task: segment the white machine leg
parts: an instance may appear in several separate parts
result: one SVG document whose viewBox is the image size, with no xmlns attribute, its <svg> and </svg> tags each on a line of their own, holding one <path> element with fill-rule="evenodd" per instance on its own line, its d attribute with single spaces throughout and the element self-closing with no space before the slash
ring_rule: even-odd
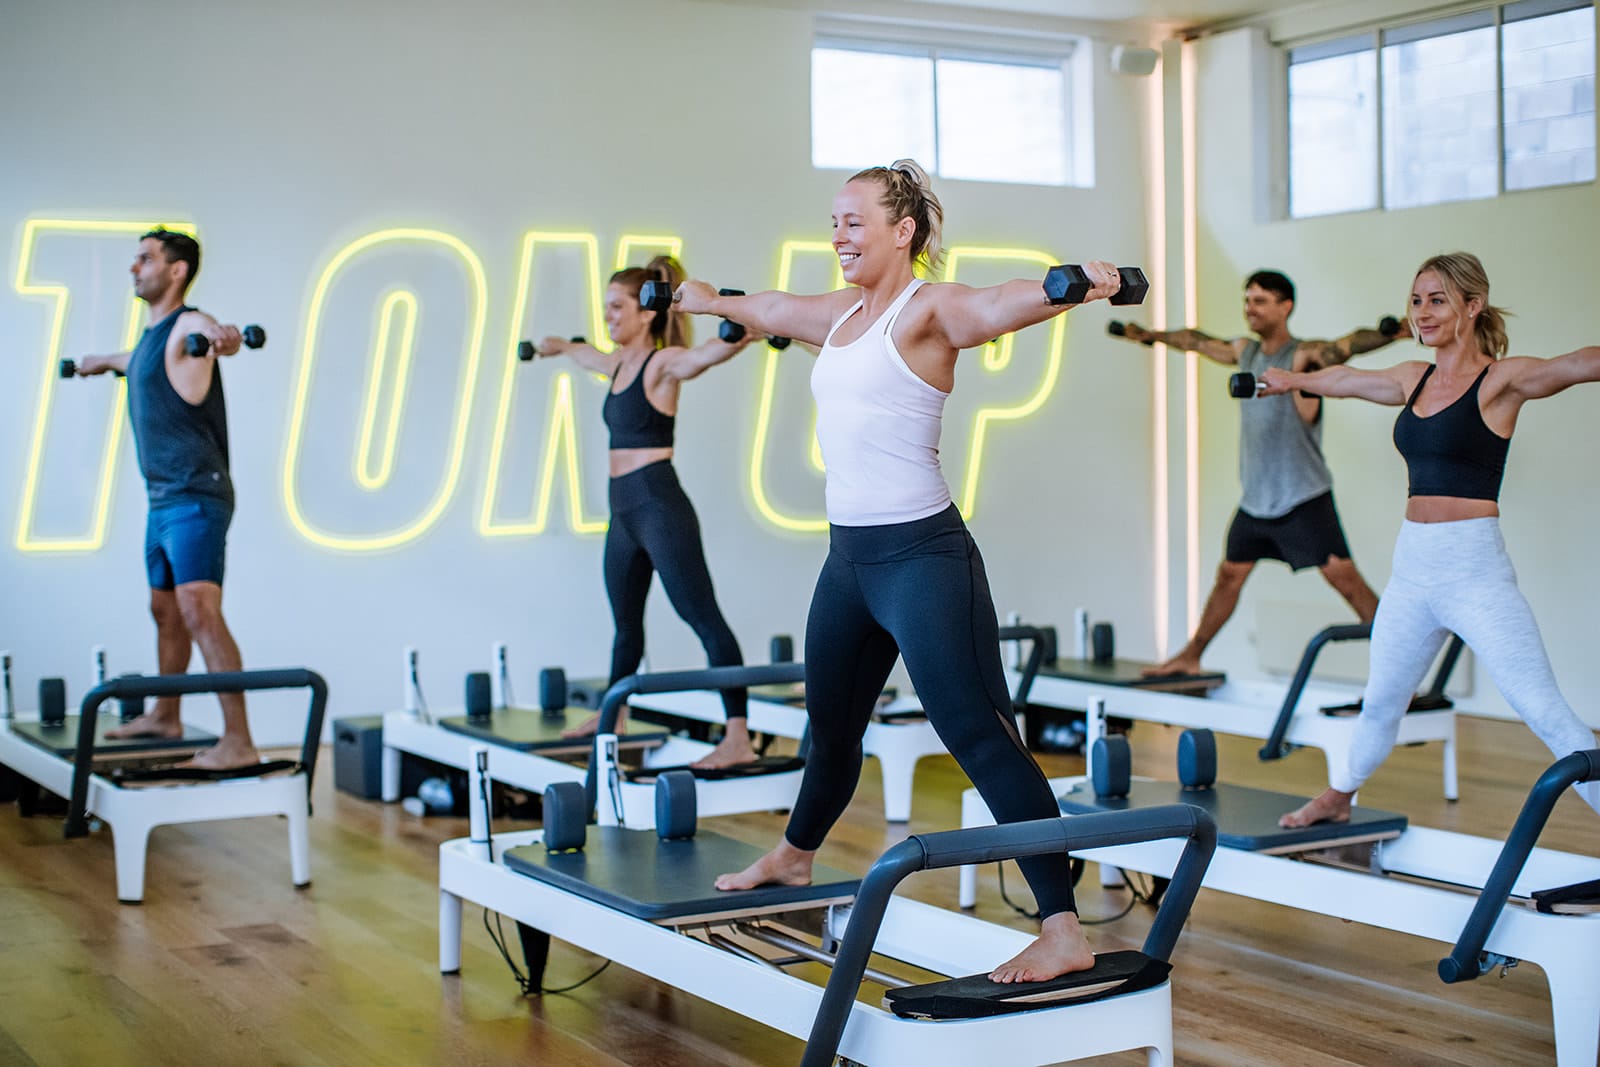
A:
<svg viewBox="0 0 1600 1067">
<path fill-rule="evenodd" d="M 489 774 L 489 752 L 487 746 L 477 745 L 472 748 L 468 774 L 469 810 L 469 836 L 473 843 L 483 845 L 486 857 L 492 864 L 493 858 L 490 831 L 490 821 L 491 813 L 487 802 L 492 786 Z"/>
<path fill-rule="evenodd" d="M 152 826 L 132 818 L 125 818 L 119 822 L 113 834 L 113 841 L 118 900 L 122 903 L 142 903 L 147 847 Z"/>
<path fill-rule="evenodd" d="M 993 825 L 994 821 L 992 815 L 974 789 L 963 792 L 962 800 L 962 814 L 960 824 L 962 828 Z M 962 865 L 959 869 L 958 905 L 965 910 L 974 907 L 976 903 L 977 865 Z"/>
<path fill-rule="evenodd" d="M 1600 1007 L 1597 1003 L 1595 991 L 1600 988 L 1600 959 L 1581 957 L 1577 952 L 1541 963 L 1550 989 L 1557 1067 L 1587 1067 L 1600 1061 Z"/>
<path fill-rule="evenodd" d="M 1146 1050 L 1147 1067 L 1174 1067 L 1174 1045 L 1171 1011 L 1147 1019 L 1146 1024 L 1149 1028 L 1148 1036 L 1150 1043 Z"/>
<path fill-rule="evenodd" d="M 302 794 L 298 803 L 292 804 L 286 814 L 292 883 L 297 888 L 307 887 L 311 882 L 309 836 L 309 812 L 306 800 Z"/>
<path fill-rule="evenodd" d="M 1457 744 L 1453 727 L 1450 735 L 1443 743 L 1443 787 L 1445 800 L 1454 802 L 1459 799 L 1457 764 Z"/>
<path fill-rule="evenodd" d="M 1105 699 L 1097 697 L 1091 699 L 1085 713 L 1085 735 L 1084 746 L 1086 775 L 1093 775 L 1094 751 L 1095 743 L 1107 735 Z M 1127 883 L 1120 869 L 1114 866 L 1100 863 L 1100 884 L 1104 887 L 1118 887 Z"/>
<path fill-rule="evenodd" d="M 893 823 L 903 823 L 909 821 L 911 811 L 916 757 L 892 749 L 886 752 L 881 751 L 876 754 L 882 777 L 885 819 Z"/>
<path fill-rule="evenodd" d="M 400 749 L 385 745 L 381 752 L 381 787 L 380 794 L 383 802 L 392 803 L 400 800 L 402 753 Z"/>
<path fill-rule="evenodd" d="M 439 948 L 440 968 L 441 974 L 458 974 L 461 966 L 462 924 L 462 899 L 454 894 L 441 889 L 439 895 L 439 925 L 440 935 Z"/>
</svg>

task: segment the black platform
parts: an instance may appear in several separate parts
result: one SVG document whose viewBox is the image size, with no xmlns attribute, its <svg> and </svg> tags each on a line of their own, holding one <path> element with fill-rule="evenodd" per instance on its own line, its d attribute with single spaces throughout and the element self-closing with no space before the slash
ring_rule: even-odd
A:
<svg viewBox="0 0 1600 1067">
<path fill-rule="evenodd" d="M 1140 661 L 1117 659 L 1102 663 L 1087 659 L 1063 658 L 1040 665 L 1040 677 L 1050 677 L 1114 687 L 1136 688 L 1184 693 L 1204 693 L 1225 683 L 1227 677 L 1221 672 L 1145 676 L 1142 671 L 1157 665 Z"/>
<path fill-rule="evenodd" d="M 674 771 L 688 771 L 698 780 L 712 781 L 742 779 L 783 773 L 803 769 L 805 762 L 804 758 L 796 756 L 762 756 L 753 761 L 717 768 L 697 768 L 687 764 L 674 766 L 637 768 L 626 772 L 626 779 L 631 782 L 650 782 L 662 775 Z"/>
<path fill-rule="evenodd" d="M 563 732 L 587 720 L 591 713 L 570 708 L 555 716 L 549 716 L 539 709 L 496 708 L 486 721 L 475 721 L 463 715 L 438 719 L 439 725 L 448 730 L 500 746 L 526 752 L 588 752 L 593 737 L 562 737 Z M 665 742 L 668 736 L 665 730 L 631 730 L 618 738 L 621 750 L 655 747 Z"/>
<path fill-rule="evenodd" d="M 1097 798 L 1088 782 L 1079 783 L 1057 798 L 1064 814 L 1120 811 L 1176 803 L 1191 804 L 1205 809 L 1217 823 L 1217 845 L 1241 850 L 1266 853 L 1293 852 L 1398 837 L 1407 827 L 1406 815 L 1362 807 L 1353 808 L 1349 822 L 1316 824 L 1302 829 L 1283 829 L 1276 824 L 1279 817 L 1305 804 L 1306 797 L 1220 783 L 1203 790 L 1186 790 L 1177 782 L 1134 780 L 1126 798 Z"/>
<path fill-rule="evenodd" d="M 507 849 L 503 859 L 508 868 L 628 915 L 653 922 L 720 918 L 773 912 L 854 900 L 861 880 L 844 872 L 820 866 L 813 868 L 813 885 L 799 887 L 771 886 L 736 892 L 719 892 L 713 887 L 717 875 L 742 870 L 768 851 L 706 830 L 689 839 L 661 841 L 654 832 L 611 826 L 589 826 L 584 850 L 551 854 L 542 843 Z"/>
<path fill-rule="evenodd" d="M 98 761 L 145 756 L 156 753 L 183 752 L 207 748 L 217 743 L 218 736 L 185 724 L 181 736 L 174 738 L 147 737 L 116 739 L 106 737 L 106 732 L 125 725 L 118 715 L 100 715 L 96 722 L 93 758 Z M 47 726 L 36 721 L 11 721 L 10 728 L 14 734 L 60 756 L 72 758 L 77 750 L 80 716 L 68 715 L 60 726 Z"/>
<path fill-rule="evenodd" d="M 995 983 L 984 974 L 889 990 L 883 1000 L 884 1006 L 898 1016 L 923 1019 L 975 1018 L 1092 1001 L 1151 988 L 1166 980 L 1172 965 L 1134 950 L 1121 950 L 1096 955 L 1094 968 L 1041 982 Z"/>
</svg>

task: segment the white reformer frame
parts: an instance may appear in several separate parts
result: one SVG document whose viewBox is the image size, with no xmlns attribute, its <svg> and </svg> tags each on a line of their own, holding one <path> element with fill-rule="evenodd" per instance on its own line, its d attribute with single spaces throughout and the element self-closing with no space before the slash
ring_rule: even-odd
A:
<svg viewBox="0 0 1600 1067">
<path fill-rule="evenodd" d="M 391 803 L 400 799 L 402 755 L 407 753 L 471 773 L 474 768 L 475 750 L 487 744 L 480 738 L 446 729 L 422 710 L 416 694 L 416 649 L 405 649 L 405 708 L 383 714 L 381 770 L 381 799 Z M 705 816 L 789 809 L 797 795 L 802 771 L 798 770 L 698 783 L 698 808 Z M 597 813 L 601 823 L 649 829 L 655 825 L 654 785 L 632 782 L 610 772 L 617 765 L 617 738 L 601 747 L 601 782 L 611 778 L 614 787 L 601 795 Z M 505 746 L 493 746 L 497 781 L 535 793 L 561 781 L 583 783 L 589 778 L 586 765 Z M 664 743 L 643 753 L 644 768 L 679 767 L 704 757 L 714 746 L 687 738 L 669 736 Z M 493 676 L 493 701 L 497 707 L 505 703 L 505 645 L 496 643 L 493 653 L 498 669 Z M 591 746 L 588 738 L 574 740 L 573 751 L 578 757 Z"/>
<path fill-rule="evenodd" d="M 0 728 L 0 763 L 73 804 L 66 826 L 67 837 L 86 835 L 89 815 L 112 829 L 117 898 L 122 904 L 142 903 L 150 832 L 157 826 L 280 815 L 286 820 L 292 884 L 298 889 L 310 885 L 309 814 L 309 781 L 314 769 L 315 740 L 308 743 L 313 755 L 302 754 L 302 769 L 266 777 L 121 787 L 102 774 L 90 772 L 75 784 L 75 761 L 55 754 L 12 730 L 13 721 L 37 721 L 37 713 L 17 717 L 12 702 L 9 655 L 3 659 L 6 702 Z M 79 714 L 94 716 L 103 700 L 125 697 L 309 686 L 313 691 L 312 717 L 318 737 L 327 690 L 321 678 L 311 671 L 289 670 L 124 678 L 101 682 L 85 697 Z"/>
<path fill-rule="evenodd" d="M 1205 888 L 1451 944 L 1456 942 L 1479 899 L 1473 889 L 1481 888 L 1503 847 L 1503 841 L 1411 825 L 1397 838 L 1376 843 L 1373 862 L 1384 872 L 1443 884 L 1428 885 L 1299 860 L 1290 855 L 1270 855 L 1224 847 L 1217 848 L 1203 882 Z M 1484 945 L 1487 951 L 1509 961 L 1529 961 L 1544 971 L 1549 985 L 1558 1067 L 1593 1067 L 1600 1053 L 1600 915 L 1543 914 L 1521 903 L 1510 902 L 1501 911 Z M 1600 878 L 1600 859 L 1534 847 L 1511 889 L 1511 896 L 1526 899 L 1534 891 Z M 1074 856 L 1112 868 L 1159 874 L 1171 869 L 1173 854 L 1162 841 L 1074 852 Z M 962 827 L 992 825 L 993 817 L 975 788 L 962 792 Z M 976 868 L 967 865 L 960 870 L 959 905 L 968 909 L 976 903 Z M 1088 775 L 1049 780 L 1055 795 L 1089 780 Z M 1108 709 L 1091 707 L 1091 724 Z"/>
<path fill-rule="evenodd" d="M 501 862 L 506 849 L 542 842 L 542 830 L 488 835 L 487 813 L 480 798 L 487 790 L 488 748 L 480 744 L 474 748 L 471 792 L 473 806 L 470 836 L 440 845 L 440 971 L 444 975 L 460 973 L 463 904 L 475 903 L 704 1000 L 801 1039 L 809 1038 L 826 991 L 811 982 L 729 953 L 663 925 L 639 919 L 509 869 Z M 1089 1003 L 978 1019 L 927 1021 L 900 1018 L 875 1005 L 852 1002 L 837 1052 L 845 1061 L 875 1067 L 926 1067 L 928 1063 L 1047 1064 L 1143 1048 L 1148 1067 L 1172 1064 L 1171 984 L 1165 980 L 1152 988 Z M 889 900 L 872 952 L 951 976 L 981 972 L 1029 944 L 1028 934 L 899 897 Z M 829 907 L 824 931 L 832 939 L 845 937 L 851 907 Z"/>
</svg>

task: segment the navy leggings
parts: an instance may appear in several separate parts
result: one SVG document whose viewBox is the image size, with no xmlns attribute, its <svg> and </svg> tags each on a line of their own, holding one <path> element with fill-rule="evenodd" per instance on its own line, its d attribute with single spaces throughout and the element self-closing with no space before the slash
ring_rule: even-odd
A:
<svg viewBox="0 0 1600 1067">
<path fill-rule="evenodd" d="M 867 527 L 831 526 L 829 553 L 819 577 L 808 617 L 805 645 L 806 691 L 812 738 L 801 786 L 784 835 L 793 847 L 815 851 L 853 798 L 862 763 L 862 736 L 897 656 L 902 656 L 931 724 L 1000 823 L 1060 816 L 1047 780 L 1018 735 L 1000 654 L 997 619 L 981 557 L 954 504 L 937 515 L 906 523 Z M 1020 864 L 1044 916 L 1076 909 L 1065 854 L 1023 860 Z"/>
<path fill-rule="evenodd" d="M 604 578 L 615 626 L 609 684 L 636 673 L 645 651 L 644 610 L 653 574 L 658 573 L 674 610 L 694 631 L 705 648 L 710 666 L 732 666 L 744 663 L 736 640 L 717 605 L 702 543 L 698 519 L 669 461 L 662 460 L 609 481 L 610 521 L 604 549 Z M 726 715 L 729 719 L 747 717 L 747 689 L 723 690 Z"/>
</svg>

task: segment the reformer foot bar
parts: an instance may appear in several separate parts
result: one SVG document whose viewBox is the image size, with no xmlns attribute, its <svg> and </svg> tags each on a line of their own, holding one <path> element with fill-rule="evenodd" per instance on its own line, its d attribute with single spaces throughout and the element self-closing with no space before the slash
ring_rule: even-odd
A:
<svg viewBox="0 0 1600 1067">
<path fill-rule="evenodd" d="M 495 699 L 499 722 L 513 724 L 506 736 L 497 735 L 493 716 L 486 724 L 471 723 L 468 716 L 433 717 L 425 714 L 412 697 L 416 687 L 408 681 L 408 709 L 383 715 L 382 798 L 391 802 L 400 799 L 401 754 L 408 753 L 471 773 L 475 750 L 486 745 L 495 753 L 496 780 L 533 793 L 559 782 L 597 782 L 597 767 L 605 766 L 608 781 L 622 751 L 641 751 L 644 772 L 680 766 L 706 755 L 711 745 L 667 735 L 664 730 L 635 730 L 619 738 L 613 734 L 620 705 L 634 692 L 659 692 L 739 686 L 791 684 L 804 678 L 801 665 L 788 663 L 630 676 L 612 688 L 619 693 L 609 717 L 602 713 L 596 737 L 561 738 L 570 720 L 563 712 L 548 723 L 542 709 L 504 708 L 504 680 Z M 711 815 L 787 809 L 799 790 L 801 771 L 796 763 L 788 769 L 745 776 L 720 776 L 700 789 L 700 811 Z M 654 795 L 651 783 L 632 780 L 618 769 L 609 804 L 600 804 L 600 822 L 647 829 L 655 825 Z M 407 678 L 413 678 L 414 654 L 407 652 Z"/>
<path fill-rule="evenodd" d="M 1330 642 L 1366 639 L 1371 634 L 1368 625 L 1332 626 L 1314 637 L 1303 654 L 1295 676 L 1287 690 L 1271 683 L 1227 681 L 1199 695 L 1161 691 L 1134 679 L 1123 682 L 1097 677 L 1077 661 L 1063 660 L 1044 664 L 1031 688 L 1031 704 L 1083 712 L 1096 697 L 1105 700 L 1109 716 L 1189 728 L 1203 728 L 1267 741 L 1259 753 L 1262 760 L 1278 758 L 1296 746 L 1323 750 L 1330 771 L 1347 763 L 1356 720 L 1322 714 L 1319 709 L 1359 700 L 1362 689 L 1310 681 L 1310 674 L 1317 655 Z M 1450 800 L 1458 799 L 1456 712 L 1443 697 L 1443 688 L 1460 652 L 1453 641 L 1428 691 L 1400 721 L 1397 745 L 1442 742 L 1443 795 Z"/>
<path fill-rule="evenodd" d="M 0 724 L 0 764 L 69 800 L 63 833 L 69 838 L 88 835 L 91 815 L 112 828 L 118 899 L 125 904 L 142 902 L 148 836 L 155 826 L 280 814 L 287 819 L 292 881 L 298 888 L 309 884 L 309 795 L 319 750 L 327 693 L 326 683 L 315 671 L 296 668 L 163 676 L 126 675 L 104 681 L 85 694 L 75 724 L 69 716 L 60 731 L 41 731 L 36 723 L 8 719 Z M 299 761 L 271 761 L 246 770 L 247 777 L 206 775 L 201 781 L 180 773 L 142 771 L 117 776 L 95 762 L 105 755 L 101 706 L 108 700 L 137 701 L 143 698 L 300 688 L 311 690 L 307 724 Z M 156 750 L 133 742 L 111 742 L 118 753 L 147 759 Z M 70 748 L 63 742 L 75 732 Z"/>
<path fill-rule="evenodd" d="M 916 762 L 926 757 L 944 755 L 949 752 L 921 710 L 921 705 L 914 696 L 901 694 L 879 710 L 868 724 L 862 739 L 863 754 L 879 761 L 883 792 L 884 815 L 887 822 L 903 823 L 910 820 Z M 804 738 L 808 722 L 803 693 L 792 686 L 752 688 L 749 693 L 749 731 L 800 740 Z M 725 716 L 719 695 L 709 691 L 642 692 L 629 697 L 630 707 L 703 722 L 720 723 Z M 1036 626 L 1019 625 L 1000 628 L 1001 642 L 1030 642 L 1028 658 L 1015 675 L 1014 702 L 1022 705 L 1044 660 L 1046 632 Z M 600 694 L 587 702 L 599 707 Z"/>
<path fill-rule="evenodd" d="M 1264 792 L 1217 784 L 1215 797 L 1190 793 L 1218 813 L 1220 846 L 1204 877 L 1206 888 L 1452 944 L 1452 953 L 1438 964 L 1442 980 L 1457 983 L 1526 959 L 1543 970 L 1549 983 L 1557 1061 L 1560 1067 L 1594 1067 L 1600 1046 L 1600 913 L 1562 914 L 1539 910 L 1540 899 L 1573 894 L 1546 892 L 1554 887 L 1586 888 L 1581 884 L 1600 879 L 1600 858 L 1537 848 L 1535 843 L 1557 798 L 1574 783 L 1600 779 L 1600 749 L 1568 755 L 1542 774 L 1506 842 L 1411 825 L 1388 839 L 1353 848 L 1331 849 L 1327 837 L 1347 836 L 1344 824 L 1315 824 L 1302 850 L 1292 851 L 1283 842 L 1298 831 L 1263 832 L 1259 837 L 1272 840 L 1275 855 L 1238 847 L 1240 837 L 1224 813 L 1239 800 L 1248 808 L 1261 806 L 1248 795 Z M 1077 855 L 1109 867 L 1159 874 L 1171 863 L 1171 852 L 1158 843 L 1083 851 Z M 1052 779 L 1064 809 L 1097 810 L 1121 805 L 1096 802 L 1089 778 Z M 963 793 L 963 826 L 988 824 L 992 818 L 974 789 Z M 1135 780 L 1126 800 L 1132 802 L 1145 787 L 1153 799 L 1170 801 L 1178 785 Z M 975 901 L 975 872 L 962 870 L 960 903 L 967 908 Z M 1304 798 L 1266 794 L 1280 815 Z M 1354 819 L 1371 812 L 1357 807 Z"/>
<path fill-rule="evenodd" d="M 440 849 L 440 969 L 447 974 L 460 971 L 462 904 L 476 903 L 675 988 L 807 1041 L 802 1067 L 822 1067 L 841 1055 L 847 1063 L 925 1067 L 928 1063 L 1043 1064 L 1142 1048 L 1151 1067 L 1172 1063 L 1171 993 L 1164 973 L 1215 843 L 1213 826 L 1206 814 L 1188 806 L 913 836 L 890 849 L 858 884 L 846 874 L 836 884 L 821 867 L 813 886 L 718 893 L 709 886 L 715 872 L 741 860 L 725 849 L 761 851 L 704 831 L 689 840 L 658 840 L 654 832 L 591 826 L 584 854 L 544 848 L 545 830 L 489 837 L 483 786 L 474 784 L 473 838 L 446 842 Z M 893 896 L 897 884 L 916 871 L 1164 838 L 1180 838 L 1170 888 L 1140 953 L 1108 953 L 1082 979 L 1002 987 L 978 977 L 892 991 L 893 1011 L 856 1001 L 872 954 L 940 974 L 982 973 L 1032 940 L 1024 933 Z M 766 942 L 799 959 L 832 962 L 826 989 L 782 970 L 782 964 L 736 944 L 754 926 Z M 806 899 L 834 902 L 821 917 L 822 942 L 797 952 L 782 917 L 807 907 Z M 626 873 L 631 890 L 589 882 L 588 873 L 606 868 Z M 701 847 L 718 855 L 686 874 Z M 1111 984 L 1092 1001 L 1081 995 L 1086 985 Z M 1054 1000 L 1026 1000 L 1050 985 Z M 922 1019 L 954 1006 L 959 1017 Z M 707 897 L 719 913 L 707 916 Z"/>
</svg>

